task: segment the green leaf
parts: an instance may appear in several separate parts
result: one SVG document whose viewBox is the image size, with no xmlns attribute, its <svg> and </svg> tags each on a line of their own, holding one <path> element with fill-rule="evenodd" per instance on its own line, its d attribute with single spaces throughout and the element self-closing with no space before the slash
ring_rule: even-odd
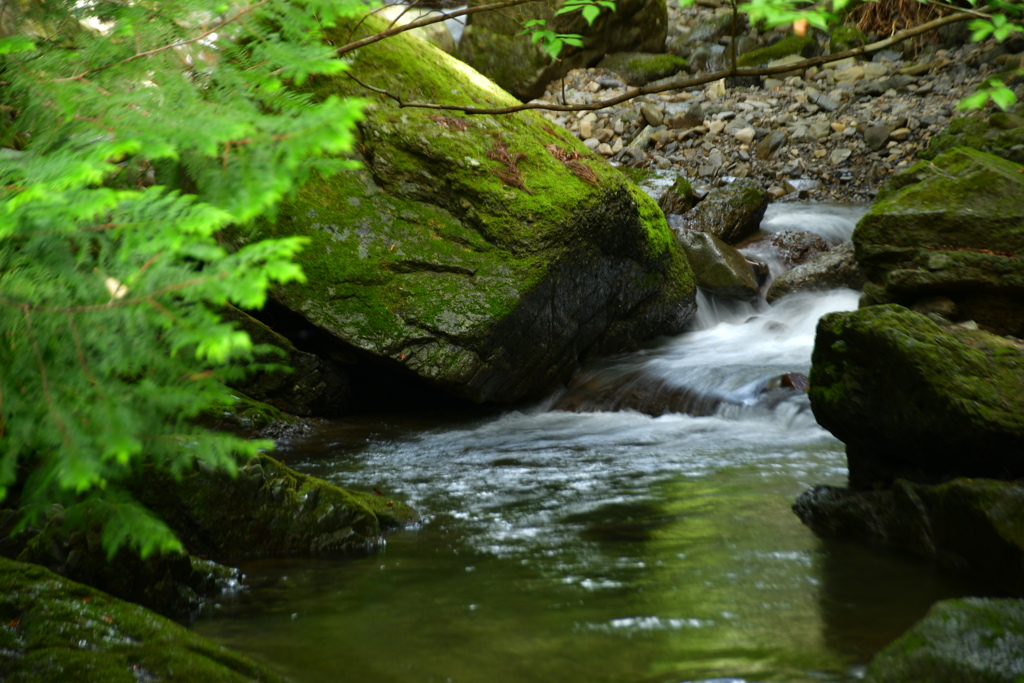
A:
<svg viewBox="0 0 1024 683">
<path fill-rule="evenodd" d="M 992 90 L 990 94 L 994 103 L 1004 111 L 1008 110 L 1016 104 L 1017 98 L 1013 90 L 1005 86 Z"/>
</svg>

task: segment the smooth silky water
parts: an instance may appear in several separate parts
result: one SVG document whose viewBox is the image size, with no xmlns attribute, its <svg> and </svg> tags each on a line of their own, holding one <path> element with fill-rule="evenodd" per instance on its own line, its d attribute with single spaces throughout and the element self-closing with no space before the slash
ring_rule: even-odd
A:
<svg viewBox="0 0 1024 683">
<path fill-rule="evenodd" d="M 642 375 L 727 398 L 711 417 L 549 411 L 546 404 L 485 417 L 397 416 L 340 420 L 307 438 L 281 444 L 276 454 L 294 468 L 348 487 L 372 491 L 412 504 L 423 516 L 417 527 L 389 534 L 383 551 L 367 556 L 245 562 L 246 588 L 211 602 L 192 628 L 268 664 L 297 682 L 388 681 L 523 683 L 527 682 L 856 681 L 870 657 L 917 619 L 939 598 L 970 594 L 973 586 L 940 577 L 926 564 L 871 549 L 818 539 L 789 510 L 795 496 L 814 483 L 845 484 L 843 445 L 816 424 L 805 395 L 758 392 L 765 380 L 789 372 L 808 372 L 816 320 L 826 312 L 856 308 L 858 293 L 842 291 L 789 296 L 770 308 L 702 300 L 696 330 L 601 365 L 601 372 Z M 784 204 L 771 206 L 763 228 L 816 230 L 829 239 L 847 239 L 862 209 Z"/>
</svg>

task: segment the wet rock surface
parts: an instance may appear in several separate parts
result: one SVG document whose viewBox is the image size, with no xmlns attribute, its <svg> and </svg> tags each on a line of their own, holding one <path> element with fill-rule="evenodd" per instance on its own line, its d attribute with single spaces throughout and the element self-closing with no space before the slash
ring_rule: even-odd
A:
<svg viewBox="0 0 1024 683">
<path fill-rule="evenodd" d="M 877 656 L 868 668 L 865 679 L 868 683 L 914 683 L 921 681 L 940 683 L 981 682 L 988 683 L 1011 683 L 1024 679 L 1024 602 L 1017 600 L 1003 599 L 967 598 L 938 602 L 929 612 L 927 616 Z"/>
<path fill-rule="evenodd" d="M 102 681 L 106 683 L 132 683 L 163 680 L 283 683 L 283 678 L 248 658 L 230 651 L 188 630 L 179 624 L 96 590 L 65 579 L 42 567 L 0 558 L 0 609 L 4 624 L 0 629 L 0 678 L 10 682 L 63 683 L 70 681 Z"/>
</svg>

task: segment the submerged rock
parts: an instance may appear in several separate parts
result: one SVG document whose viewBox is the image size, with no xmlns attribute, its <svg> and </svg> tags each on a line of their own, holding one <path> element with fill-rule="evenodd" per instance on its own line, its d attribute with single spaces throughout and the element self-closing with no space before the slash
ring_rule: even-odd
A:
<svg viewBox="0 0 1024 683">
<path fill-rule="evenodd" d="M 567 378 L 582 358 L 628 349 L 653 336 L 681 332 L 694 309 L 695 286 L 685 256 L 655 203 L 599 157 L 592 154 L 569 133 L 528 112 L 499 117 L 444 115 L 421 109 L 403 109 L 383 98 L 368 107 L 359 134 L 365 169 L 310 180 L 294 198 L 282 204 L 275 224 L 262 226 L 263 234 L 307 236 L 312 243 L 298 258 L 310 282 L 275 289 L 274 299 L 335 338 L 339 349 L 356 350 L 361 363 L 375 363 L 397 373 L 414 374 L 450 394 L 477 402 L 508 402 L 544 395 Z M 442 92 L 446 101 L 473 106 L 509 106 L 517 101 L 447 55 L 405 33 L 357 50 L 349 71 L 359 79 L 415 99 L 433 100 Z M 315 97 L 370 94 L 346 76 L 317 79 Z"/>
<path fill-rule="evenodd" d="M 869 665 L 865 679 L 867 683 L 1015 683 L 1024 679 L 1024 601 L 1010 599 L 967 598 L 939 602 L 929 611 L 928 615 L 897 640 L 883 650 Z"/>
<path fill-rule="evenodd" d="M 1019 256 L 1024 250 L 1024 166 L 971 149 L 958 148 L 929 162 L 921 162 L 888 182 L 879 193 L 879 200 L 858 224 L 853 236 L 858 261 L 871 282 L 864 288 L 868 303 L 897 303 L 912 307 L 919 299 L 940 294 L 954 301 L 961 319 L 969 319 L 998 334 L 1024 335 L 1024 261 Z"/>
<path fill-rule="evenodd" d="M 810 398 L 814 413 L 820 424 L 846 443 L 851 487 L 865 489 L 888 484 L 897 477 L 931 484 L 960 476 L 1006 478 L 1024 478 L 1024 346 L 1019 341 L 956 326 L 942 326 L 926 316 L 895 305 L 870 306 L 857 311 L 827 314 L 819 321 L 812 361 Z"/>
<path fill-rule="evenodd" d="M 940 485 L 917 484 L 897 479 L 889 490 L 859 491 L 828 486 L 817 486 L 800 495 L 792 508 L 802 521 L 820 536 L 851 539 L 915 554 L 930 560 L 955 573 L 968 574 L 986 581 L 1003 592 L 1024 597 L 1024 528 L 1019 521 L 1024 518 L 1024 488 L 1021 483 L 986 479 L 957 479 Z"/>
<path fill-rule="evenodd" d="M 647 376 L 639 372 L 613 373 L 597 370 L 582 372 L 573 379 L 566 392 L 556 400 L 550 409 L 574 412 L 612 412 L 632 410 L 656 417 L 670 413 L 680 413 L 695 416 L 713 415 L 724 400 L 720 395 L 701 393 L 687 387 L 673 385 L 663 380 Z"/>
<path fill-rule="evenodd" d="M 102 681 L 106 683 L 132 683 L 163 680 L 236 682 L 261 681 L 269 683 L 285 681 L 282 677 L 245 657 L 225 649 L 169 620 L 85 586 L 64 579 L 41 567 L 0 559 L 0 609 L 5 624 L 0 627 L 0 678 L 9 682 L 62 683 L 70 681 Z"/>
</svg>

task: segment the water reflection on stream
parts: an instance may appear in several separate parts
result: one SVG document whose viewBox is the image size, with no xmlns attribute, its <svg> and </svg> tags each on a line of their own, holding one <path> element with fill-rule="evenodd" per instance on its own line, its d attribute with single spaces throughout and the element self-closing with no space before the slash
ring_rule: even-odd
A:
<svg viewBox="0 0 1024 683">
<path fill-rule="evenodd" d="M 936 577 L 926 565 L 853 546 L 820 541 L 788 509 L 796 495 L 812 483 L 845 483 L 845 461 L 840 443 L 815 424 L 805 394 L 765 403 L 750 389 L 766 377 L 808 370 L 815 322 L 825 311 L 856 308 L 857 293 L 845 291 L 791 297 L 752 317 L 752 309 L 733 306 L 702 319 L 705 328 L 607 364 L 609 372 L 637 371 L 701 391 L 715 390 L 731 400 L 712 417 L 547 411 L 544 406 L 485 417 L 387 417 L 342 421 L 305 440 L 283 444 L 278 454 L 295 468 L 356 489 L 378 488 L 391 498 L 408 501 L 424 515 L 421 526 L 389 535 L 386 551 L 369 557 L 250 562 L 243 566 L 250 587 L 209 607 L 193 628 L 271 665 L 297 681 L 553 682 L 596 681 L 674 682 L 715 678 L 752 681 L 845 681 L 857 678 L 860 664 L 924 613 L 934 599 L 967 593 L 971 587 Z"/>
</svg>

